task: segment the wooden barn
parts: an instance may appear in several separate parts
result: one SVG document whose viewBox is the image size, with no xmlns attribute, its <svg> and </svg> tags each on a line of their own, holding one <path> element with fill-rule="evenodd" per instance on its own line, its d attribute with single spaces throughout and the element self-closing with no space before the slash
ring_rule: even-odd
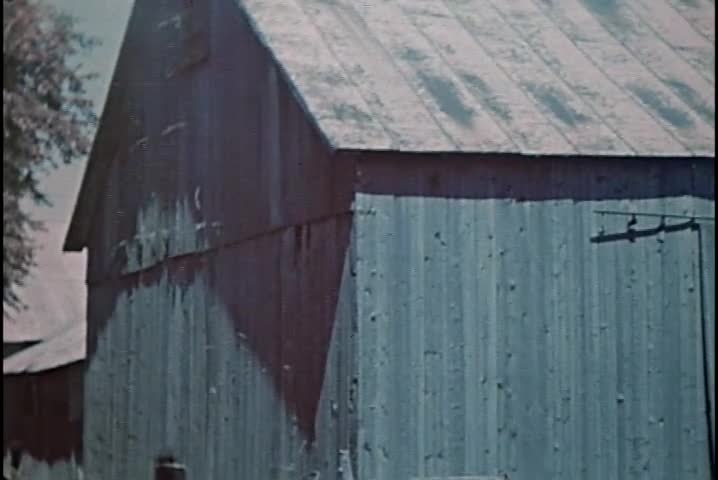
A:
<svg viewBox="0 0 718 480">
<path fill-rule="evenodd" d="M 401 0 L 357 2 L 349 0 L 136 0 L 65 248 L 88 251 L 88 331 L 83 460 L 87 479 L 148 479 L 153 457 L 167 451 L 187 466 L 187 479 L 275 479 L 402 480 L 506 475 L 512 480 L 708 480 L 714 474 L 715 174 L 715 31 L 713 3 L 706 0 L 511 0 Z"/>
<path fill-rule="evenodd" d="M 33 480 L 79 480 L 83 478 L 81 471 L 82 441 L 82 416 L 85 332 L 85 322 L 77 322 L 70 328 L 54 337 L 38 343 L 5 359 L 3 363 L 3 384 L 4 472 L 10 479 Z"/>
</svg>

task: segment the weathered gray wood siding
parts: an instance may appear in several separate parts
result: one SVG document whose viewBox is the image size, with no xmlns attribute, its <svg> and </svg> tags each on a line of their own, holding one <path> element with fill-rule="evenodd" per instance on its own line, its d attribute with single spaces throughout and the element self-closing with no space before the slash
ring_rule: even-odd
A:
<svg viewBox="0 0 718 480">
<path fill-rule="evenodd" d="M 106 153 L 111 156 L 89 244 L 88 368 L 86 388 L 85 461 L 87 477 L 107 480 L 148 479 L 153 456 L 169 451 L 188 466 L 190 479 L 297 479 L 316 470 L 326 479 L 336 473 L 337 449 L 348 447 L 351 429 L 351 350 L 335 348 L 350 338 L 353 304 L 347 261 L 350 252 L 352 164 L 333 162 L 323 142 L 234 1 L 185 2 L 166 1 L 136 2 L 106 120 Z M 178 69 L 188 57 L 194 63 Z"/>
<path fill-rule="evenodd" d="M 595 209 L 714 216 L 714 162 L 683 160 L 476 159 L 456 160 L 434 157 L 389 159 L 385 156 L 361 162 L 355 222 L 358 318 L 359 426 L 359 478 L 382 480 L 507 473 L 512 480 L 709 479 L 707 428 L 703 355 L 708 355 L 710 394 L 714 391 L 715 261 L 715 224 L 702 223 L 704 268 L 699 270 L 698 232 L 689 229 L 603 243 L 590 242 L 603 229 L 606 234 L 625 233 L 630 217 L 595 215 Z M 704 279 L 708 348 L 703 349 L 700 308 L 700 275 Z M 637 230 L 656 228 L 661 218 L 638 218 Z M 667 225 L 684 222 L 679 219 L 667 219 Z"/>
<path fill-rule="evenodd" d="M 338 449 L 349 449 L 352 430 L 351 388 L 352 368 L 351 350 L 337 347 L 350 344 L 353 314 L 353 291 L 347 262 L 341 277 L 341 291 L 334 293 L 338 283 L 333 262 L 340 261 L 335 231 L 347 219 L 331 220 L 313 225 L 312 243 L 296 249 L 294 231 L 276 232 L 198 259 L 189 259 L 161 267 L 150 280 L 139 278 L 140 284 L 118 291 L 115 285 L 97 286 L 91 296 L 90 307 L 96 314 L 109 307 L 107 326 L 98 334 L 96 351 L 89 363 L 86 394 L 85 466 L 88 477 L 109 479 L 146 478 L 154 455 L 167 450 L 188 465 L 190 478 L 235 479 L 297 479 L 317 470 L 323 478 L 334 478 Z M 334 323 L 330 341 L 317 321 L 330 318 Z M 315 413 L 305 404 L 314 400 L 318 380 L 322 393 Z M 309 414 L 317 440 L 312 442 L 307 430 L 305 415 Z M 332 343 L 325 360 L 319 341 Z M 268 363 L 266 348 L 277 349 Z M 181 270 L 194 272 L 178 282 Z"/>
</svg>

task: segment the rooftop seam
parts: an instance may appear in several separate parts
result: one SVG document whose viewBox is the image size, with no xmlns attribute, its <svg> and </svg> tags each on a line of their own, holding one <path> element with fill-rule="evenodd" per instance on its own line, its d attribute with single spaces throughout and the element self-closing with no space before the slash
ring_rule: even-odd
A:
<svg viewBox="0 0 718 480">
<path fill-rule="evenodd" d="M 656 122 L 656 125 L 673 138 L 689 152 L 694 152 L 691 148 L 666 127 L 655 114 L 648 109 L 638 100 L 633 92 L 627 90 L 613 79 L 604 69 L 597 64 L 593 58 L 589 55 L 570 38 L 566 33 L 564 28 L 547 14 L 541 7 L 537 5 L 535 0 L 530 0 L 542 13 L 575 48 L 610 82 L 620 90 L 630 97 L 637 106 Z M 603 30 L 618 42 L 629 55 L 635 59 L 645 68 L 645 66 L 627 47 L 608 31 L 600 20 L 596 19 Z M 635 148 L 620 135 L 617 131 L 616 135 L 629 145 L 635 152 Z M 612 128 L 600 114 L 599 116 L 612 131 L 616 131 Z M 658 81 L 662 83 L 660 79 L 654 73 L 648 70 Z M 590 12 L 588 14 L 595 18 L 595 16 Z"/>
<path fill-rule="evenodd" d="M 439 129 L 452 144 L 460 151 L 462 148 L 455 138 L 448 132 L 438 120 L 430 108 L 427 107 L 426 103 L 421 97 L 400 67 L 394 60 L 392 55 L 378 38 L 370 34 L 369 37 L 384 53 L 398 73 L 405 81 L 421 104 L 435 123 Z M 346 11 L 362 24 L 369 33 L 371 30 L 362 16 L 351 6 L 337 5 L 338 8 Z M 344 20 L 340 17 L 339 17 L 342 22 Z"/>
<path fill-rule="evenodd" d="M 590 104 L 587 100 L 568 83 L 563 76 L 554 69 L 546 60 L 531 44 L 519 30 L 506 20 L 506 16 L 496 8 L 492 0 L 487 0 L 490 6 L 498 16 L 502 18 L 507 27 L 514 31 L 524 44 L 546 67 L 554 76 L 558 81 L 575 94 L 578 99 L 593 112 L 603 125 L 605 126 L 635 154 L 637 155 L 638 153 L 634 146 L 624 138 L 598 113 L 594 106 Z M 561 33 L 566 36 L 562 29 Z M 579 50 L 584 56 L 586 55 Z M 569 40 L 573 44 L 569 37 Z"/>
<path fill-rule="evenodd" d="M 435 41 L 422 30 L 416 23 L 404 10 L 400 5 L 400 9 L 409 22 L 424 39 L 432 46 L 438 57 L 447 68 L 455 74 L 456 74 L 457 78 L 462 78 L 458 71 L 447 61 L 446 57 L 442 54 Z M 511 134 L 506 129 L 504 125 L 491 113 L 489 109 L 485 108 L 485 113 L 490 117 L 492 121 L 506 136 L 509 141 L 518 150 L 522 150 L 516 142 Z M 478 95 L 470 89 L 466 89 L 479 103 L 483 107 L 481 100 Z M 441 4 L 446 4 L 441 0 Z M 569 140 L 569 144 L 573 145 Z"/>
</svg>

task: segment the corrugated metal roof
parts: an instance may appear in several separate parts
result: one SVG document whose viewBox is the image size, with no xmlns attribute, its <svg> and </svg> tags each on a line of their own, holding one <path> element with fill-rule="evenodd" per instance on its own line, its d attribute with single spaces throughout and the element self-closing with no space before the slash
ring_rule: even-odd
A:
<svg viewBox="0 0 718 480">
<path fill-rule="evenodd" d="M 306 107 L 334 148 L 371 150 L 505 152 L 531 154 L 634 155 L 657 156 L 714 155 L 715 83 L 715 7 L 709 0 L 611 0 L 406 0 L 357 2 L 352 0 L 289 0 L 279 7 L 274 0 L 240 0 L 263 41 L 267 44 L 295 86 Z"/>
<path fill-rule="evenodd" d="M 84 359 L 86 352 L 86 322 L 76 322 L 55 336 L 12 355 L 3 360 L 3 374 L 35 373 L 48 370 L 70 364 Z"/>
</svg>

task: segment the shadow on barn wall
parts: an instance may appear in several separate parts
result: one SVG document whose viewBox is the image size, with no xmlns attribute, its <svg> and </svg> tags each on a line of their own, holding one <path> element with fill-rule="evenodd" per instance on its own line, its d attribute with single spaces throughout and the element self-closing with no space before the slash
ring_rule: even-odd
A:
<svg viewBox="0 0 718 480">
<path fill-rule="evenodd" d="M 114 313 L 118 297 L 124 293 L 154 285 L 166 274 L 175 285 L 185 288 L 193 283 L 199 271 L 231 314 L 237 341 L 247 342 L 270 373 L 279 394 L 297 416 L 300 427 L 311 440 L 314 436 L 315 422 L 344 263 L 351 237 L 352 216 L 348 213 L 334 218 L 273 231 L 231 245 L 169 258 L 149 268 L 117 277 L 106 284 L 104 298 L 95 300 L 88 344 L 90 359 L 95 352 L 97 338 Z M 440 160 L 427 156 L 425 160 L 412 160 L 411 171 L 400 161 L 389 161 L 378 155 L 367 155 L 358 164 L 358 190 L 362 193 L 472 199 L 490 198 L 522 201 L 567 200 L 579 202 L 613 199 L 651 199 L 689 195 L 713 199 L 712 163 L 700 160 L 694 162 L 667 160 L 663 163 L 638 159 L 606 161 L 562 159 L 503 158 L 492 160 L 444 157 Z M 127 258 L 113 265 L 113 272 L 123 272 L 127 265 Z"/>
<path fill-rule="evenodd" d="M 714 159 L 698 158 L 694 160 L 680 159 L 613 158 L 535 157 L 512 155 L 483 156 L 479 158 L 458 154 L 365 154 L 365 160 L 360 166 L 358 191 L 368 194 L 476 199 L 499 199 L 532 202 L 555 200 L 570 200 L 576 202 L 586 202 L 608 200 L 645 200 L 678 197 L 688 195 L 711 200 L 715 198 L 714 175 Z"/>
<path fill-rule="evenodd" d="M 92 362 L 100 337 L 123 294 L 155 285 L 166 276 L 176 285 L 186 288 L 199 275 L 230 313 L 238 342 L 246 342 L 271 374 L 278 391 L 308 438 L 314 438 L 315 421 L 344 262 L 350 242 L 351 206 L 354 171 L 352 162 L 340 163 L 328 153 L 324 139 L 306 117 L 306 113 L 239 7 L 217 8 L 218 2 L 195 2 L 188 7 L 197 27 L 208 32 L 209 56 L 182 74 L 167 76 L 164 69 L 185 51 L 179 49 L 170 56 L 165 45 L 184 45 L 183 32 L 158 26 L 178 13 L 175 3 L 138 2 L 134 8 L 113 82 L 127 87 L 123 94 L 110 93 L 106 110 L 112 116 L 103 119 L 96 148 L 107 148 L 112 154 L 94 153 L 98 161 L 112 160 L 96 183 L 102 185 L 101 206 L 89 238 L 89 288 L 88 361 Z M 134 240 L 173 231 L 155 244 Z M 117 250 L 118 245 L 134 243 L 131 248 Z"/>
<path fill-rule="evenodd" d="M 180 304 L 192 310 L 185 295 L 187 289 L 197 281 L 208 286 L 212 297 L 217 298 L 231 317 L 238 349 L 240 342 L 249 345 L 270 374 L 278 394 L 297 417 L 298 425 L 311 442 L 315 436 L 315 419 L 320 398 L 333 324 L 337 314 L 337 306 L 344 262 L 350 244 L 351 216 L 346 214 L 337 217 L 294 227 L 218 249 L 169 258 L 149 268 L 128 274 L 103 284 L 101 296 L 91 297 L 93 315 L 88 330 L 88 356 L 90 363 L 97 349 L 97 340 L 115 313 L 118 299 L 131 297 L 134 291 L 160 285 L 163 276 L 169 279 L 171 287 L 162 291 L 167 297 L 166 302 L 171 303 L 170 296 L 180 295 Z M 193 320 L 208 323 L 214 320 L 210 316 Z M 157 315 L 148 310 L 145 315 Z"/>
</svg>

